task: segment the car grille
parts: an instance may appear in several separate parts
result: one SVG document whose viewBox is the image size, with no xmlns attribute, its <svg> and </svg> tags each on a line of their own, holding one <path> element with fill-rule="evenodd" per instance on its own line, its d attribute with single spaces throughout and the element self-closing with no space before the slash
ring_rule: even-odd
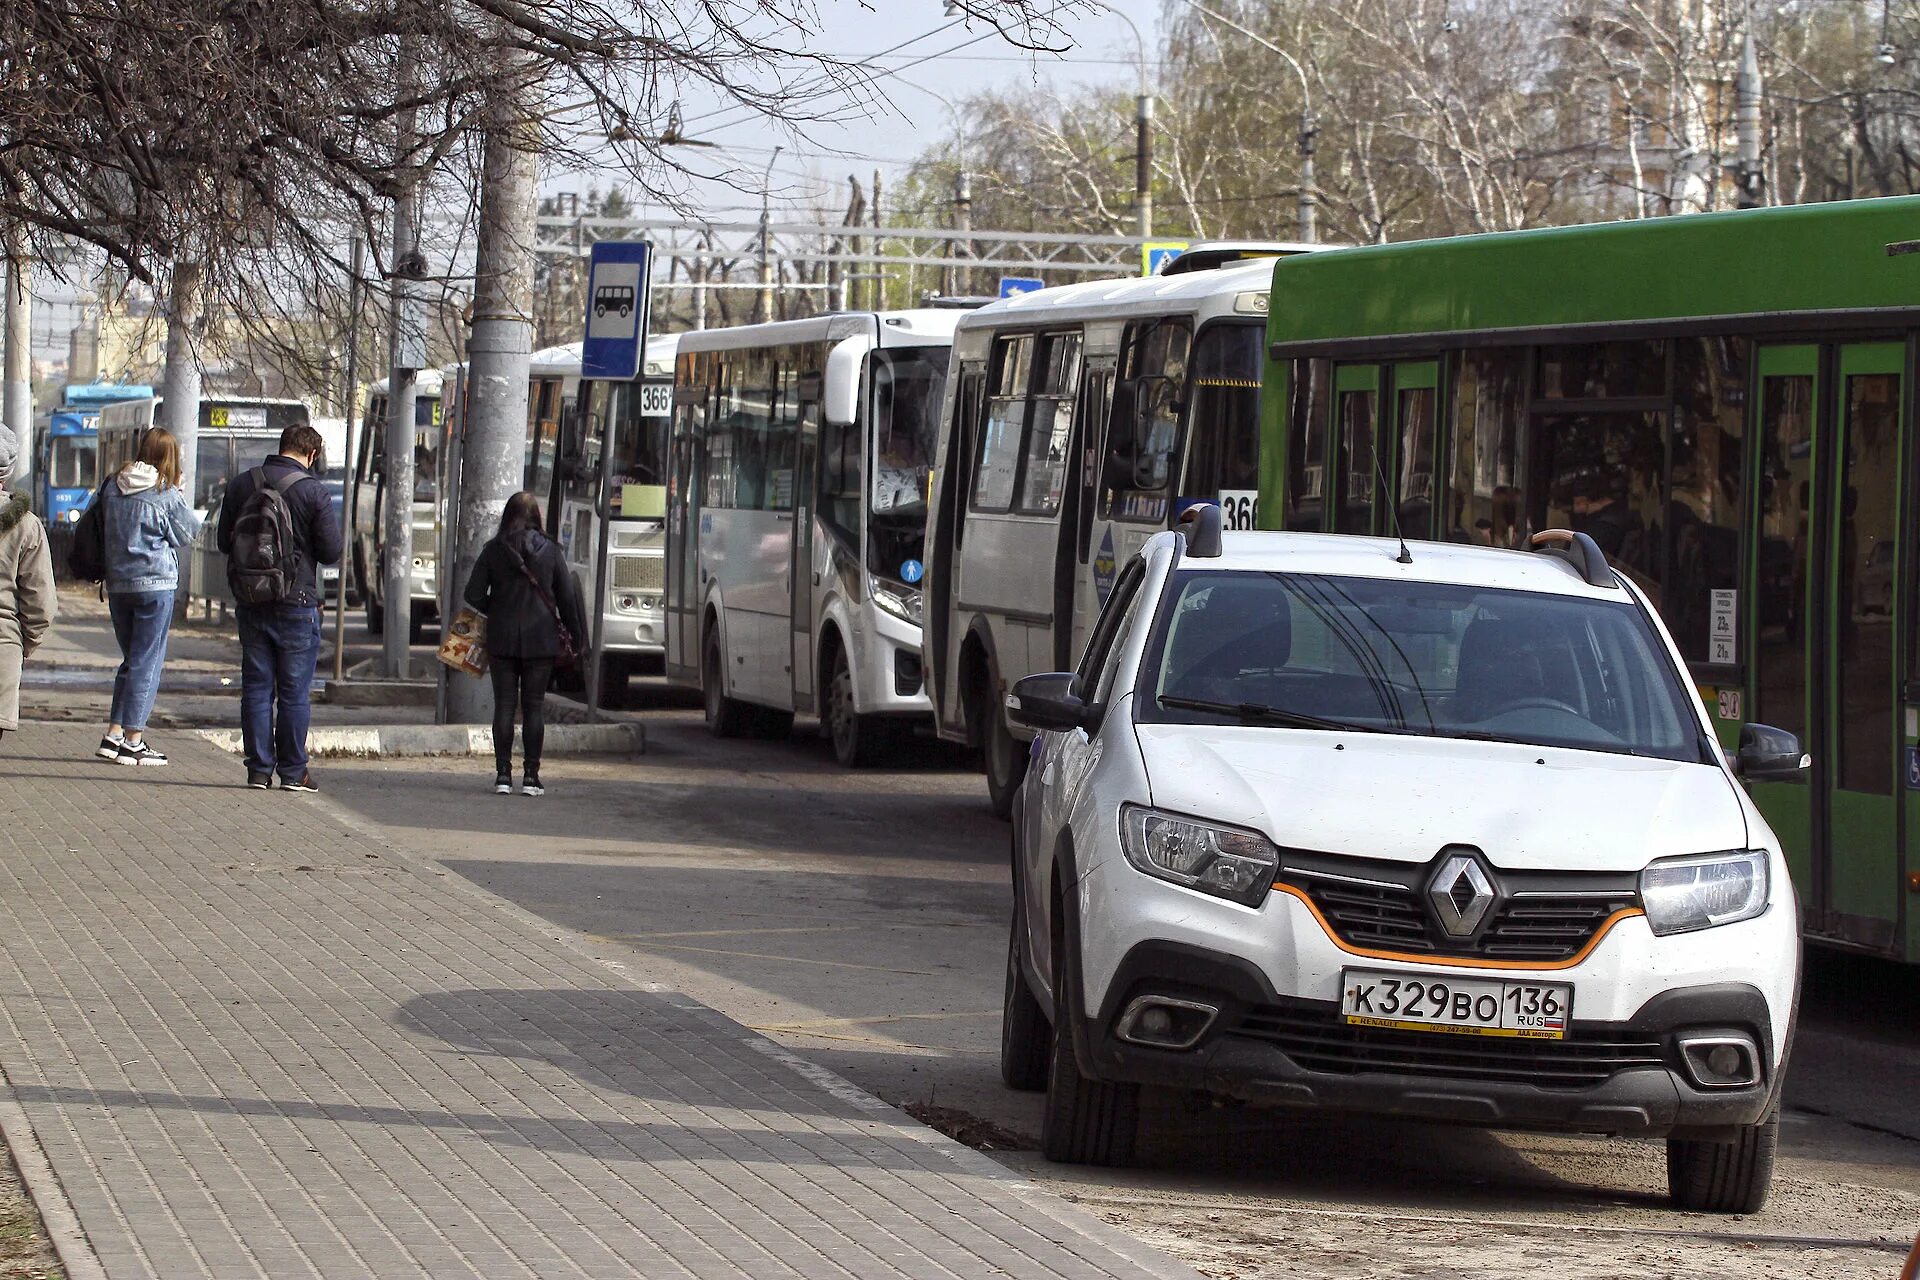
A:
<svg viewBox="0 0 1920 1280">
<path fill-rule="evenodd" d="M 664 584 L 664 558 L 657 555 L 626 555 L 612 557 L 612 585 L 615 590 L 630 591 L 661 590 Z"/>
<path fill-rule="evenodd" d="M 1324 1006 L 1270 1005 L 1252 1008 L 1232 1033 L 1272 1043 L 1302 1069 L 1337 1075 L 1387 1073 L 1422 1077 L 1524 1084 L 1546 1088 L 1577 1089 L 1599 1085 L 1623 1070 L 1665 1067 L 1660 1041 L 1627 1033 L 1572 1030 L 1564 1041 L 1420 1032 L 1346 1025 L 1335 1011 Z"/>
<path fill-rule="evenodd" d="M 1301 875 L 1299 883 L 1341 941 L 1362 948 L 1517 961 L 1554 962 L 1575 957 L 1617 911 L 1637 905 L 1632 891 L 1568 894 L 1541 893 L 1505 898 L 1479 935 L 1462 943 L 1434 935 L 1415 886 L 1362 884 Z"/>
</svg>

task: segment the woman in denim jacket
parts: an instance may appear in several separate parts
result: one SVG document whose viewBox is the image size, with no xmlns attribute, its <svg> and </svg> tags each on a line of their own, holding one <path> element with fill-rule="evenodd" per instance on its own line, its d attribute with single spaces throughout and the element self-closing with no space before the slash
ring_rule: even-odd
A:
<svg viewBox="0 0 1920 1280">
<path fill-rule="evenodd" d="M 172 433 L 155 426 L 143 436 L 137 460 L 124 465 L 98 495 L 104 505 L 105 586 L 114 632 L 123 656 L 115 678 L 109 726 L 96 752 L 99 757 L 128 765 L 165 765 L 168 759 L 143 739 L 164 661 L 178 578 L 178 549 L 192 542 L 200 525 L 182 489 L 179 447 Z"/>
</svg>

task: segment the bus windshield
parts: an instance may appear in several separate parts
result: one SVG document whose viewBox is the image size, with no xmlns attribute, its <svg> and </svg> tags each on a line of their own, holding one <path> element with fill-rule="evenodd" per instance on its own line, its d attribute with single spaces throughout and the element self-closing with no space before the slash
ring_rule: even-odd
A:
<svg viewBox="0 0 1920 1280">
<path fill-rule="evenodd" d="M 663 486 L 666 482 L 668 417 L 661 411 L 671 406 L 671 384 L 663 381 L 640 384 L 625 383 L 614 386 L 609 416 L 613 426 L 611 452 L 609 457 L 610 497 L 617 512 L 621 502 L 623 485 Z"/>
<path fill-rule="evenodd" d="M 52 438 L 47 481 L 49 488 L 91 488 L 94 482 L 97 446 L 96 438 L 89 436 L 61 436 Z"/>
<path fill-rule="evenodd" d="M 922 559 L 928 479 L 936 446 L 939 413 L 946 374 L 948 348 L 883 349 L 874 355 L 873 442 L 870 494 L 869 545 L 870 569 L 891 577 L 900 578 L 904 563 Z"/>
</svg>

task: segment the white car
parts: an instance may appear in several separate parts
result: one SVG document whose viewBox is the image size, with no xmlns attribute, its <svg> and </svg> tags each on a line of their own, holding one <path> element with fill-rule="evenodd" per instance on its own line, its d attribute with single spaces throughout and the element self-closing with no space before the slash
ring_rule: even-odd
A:
<svg viewBox="0 0 1920 1280">
<path fill-rule="evenodd" d="M 1263 1104 L 1312 1106 L 1487 1126 L 1667 1137 L 1671 1196 L 1686 1209 L 1751 1213 L 1768 1192 L 1798 983 L 1798 911 L 1779 843 L 1736 779 L 1794 777 L 1809 764 L 1793 734 L 1748 724 L 1736 754 L 1721 750 L 1673 643 L 1646 599 L 1583 534 L 1543 533 L 1537 552 L 1289 533 L 1220 534 L 1218 508 L 1204 508 L 1190 529 L 1156 535 L 1120 573 L 1076 672 L 1028 676 L 1007 695 L 1010 716 L 1040 732 L 1015 813 L 1015 899 L 1003 1027 L 1003 1077 L 1015 1088 L 1048 1090 L 1043 1149 L 1055 1161 L 1123 1164 L 1132 1154 L 1139 1086 L 1170 1086 Z"/>
</svg>

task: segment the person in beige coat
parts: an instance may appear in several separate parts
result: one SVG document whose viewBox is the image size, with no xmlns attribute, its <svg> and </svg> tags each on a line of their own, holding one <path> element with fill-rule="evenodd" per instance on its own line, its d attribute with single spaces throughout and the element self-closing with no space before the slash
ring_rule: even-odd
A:
<svg viewBox="0 0 1920 1280">
<path fill-rule="evenodd" d="M 53 623 L 56 611 L 56 596 L 51 557 L 46 531 L 25 495 L 6 491 L 17 461 L 18 439 L 6 428 L 0 425 L 0 738 L 17 728 L 20 679 L 24 659 L 32 654 Z"/>
</svg>

